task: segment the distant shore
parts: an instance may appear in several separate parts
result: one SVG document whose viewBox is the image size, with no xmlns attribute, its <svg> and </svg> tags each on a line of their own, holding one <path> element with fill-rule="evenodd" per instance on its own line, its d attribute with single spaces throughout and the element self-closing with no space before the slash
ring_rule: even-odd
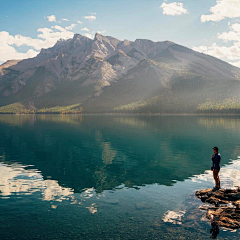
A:
<svg viewBox="0 0 240 240">
<path fill-rule="evenodd" d="M 240 114 L 240 113 L 65 113 L 51 112 L 47 112 L 41 113 L 43 112 L 29 113 L 4 113 L 0 112 L 0 115 L 138 115 L 161 116 L 224 116 L 239 116 Z"/>
</svg>

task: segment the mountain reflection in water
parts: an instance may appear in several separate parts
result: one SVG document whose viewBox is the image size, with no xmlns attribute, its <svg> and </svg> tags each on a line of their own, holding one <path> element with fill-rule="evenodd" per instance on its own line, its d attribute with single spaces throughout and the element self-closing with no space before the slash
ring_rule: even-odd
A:
<svg viewBox="0 0 240 240">
<path fill-rule="evenodd" d="M 205 169 L 209 169 L 211 162 L 209 157 L 212 153 L 211 148 L 214 144 L 219 146 L 222 157 L 222 164 L 227 163 L 230 158 L 237 158 L 240 148 L 236 145 L 239 141 L 240 120 L 236 118 L 214 118 L 192 116 L 188 117 L 180 116 L 91 116 L 69 115 L 29 115 L 22 116 L 0 115 L 0 130 L 1 134 L 0 145 L 0 155 L 4 155 L 4 163 L 16 162 L 25 165 L 33 165 L 41 172 L 43 179 L 50 179 L 57 180 L 60 186 L 70 188 L 79 193 L 86 188 L 94 188 L 98 192 L 113 189 L 122 184 L 128 187 L 133 187 L 156 183 L 166 185 L 173 185 L 175 181 L 182 181 L 194 175 L 203 173 Z M 232 125 L 235 131 L 231 131 Z"/>
<path fill-rule="evenodd" d="M 211 165 L 212 146 L 219 146 L 222 157 L 220 176 L 222 187 L 233 187 L 240 184 L 240 149 L 238 145 L 240 138 L 240 121 L 239 117 L 175 116 L 115 116 L 49 115 L 26 115 L 22 116 L 0 115 L 0 213 L 3 217 L 0 221 L 0 229 L 4 240 L 23 236 L 27 239 L 33 239 L 36 235 L 43 239 L 58 239 L 64 237 L 71 239 L 86 239 L 103 238 L 112 239 L 121 238 L 125 239 L 134 238 L 159 239 L 159 235 L 170 240 L 180 236 L 190 239 L 200 239 L 208 237 L 210 227 L 202 212 L 197 208 L 201 203 L 194 197 L 194 193 L 197 189 L 213 187 L 212 173 L 209 169 Z M 238 231 L 233 234 L 220 232 L 219 236 L 224 238 L 239 239 Z"/>
</svg>

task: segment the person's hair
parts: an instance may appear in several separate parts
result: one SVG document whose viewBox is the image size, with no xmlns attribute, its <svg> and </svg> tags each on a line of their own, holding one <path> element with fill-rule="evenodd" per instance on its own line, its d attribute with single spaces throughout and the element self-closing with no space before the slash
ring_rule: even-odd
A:
<svg viewBox="0 0 240 240">
<path fill-rule="evenodd" d="M 216 150 L 218 153 L 218 147 L 213 147 L 213 150 Z"/>
</svg>

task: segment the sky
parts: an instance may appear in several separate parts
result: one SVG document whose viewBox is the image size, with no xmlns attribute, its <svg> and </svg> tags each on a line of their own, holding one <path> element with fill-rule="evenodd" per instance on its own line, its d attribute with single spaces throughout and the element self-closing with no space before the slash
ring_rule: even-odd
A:
<svg viewBox="0 0 240 240">
<path fill-rule="evenodd" d="M 15 59 L 24 59 L 36 56 L 42 48 L 48 48 L 53 46 L 60 38 L 65 39 L 72 38 L 75 33 L 81 34 L 93 39 L 96 32 L 106 36 L 111 36 L 123 40 L 148 39 L 154 41 L 163 41 L 168 40 L 200 52 L 214 56 L 230 63 L 236 66 L 240 67 L 240 0 L 124 0 L 11 0 L 0 0 L 0 64 L 8 60 Z"/>
</svg>

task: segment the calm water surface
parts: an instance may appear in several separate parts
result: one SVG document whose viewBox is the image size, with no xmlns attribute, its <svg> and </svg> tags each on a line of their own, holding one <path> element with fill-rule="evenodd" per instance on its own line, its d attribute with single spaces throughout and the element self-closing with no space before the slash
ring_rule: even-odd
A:
<svg viewBox="0 0 240 240">
<path fill-rule="evenodd" d="M 26 115 L 22 116 L 0 115 L 0 229 L 1 239 L 144 239 L 209 239 L 210 224 L 205 217 L 205 212 L 197 209 L 201 203 L 194 195 L 196 190 L 214 186 L 210 169 L 212 151 L 211 147 L 218 146 L 222 157 L 221 179 L 223 187 L 233 187 L 240 184 L 240 117 L 233 116 L 229 117 L 213 116 L 92 116 L 68 115 Z M 218 239 L 240 239 L 240 231 L 232 232 L 221 229 Z"/>
</svg>

